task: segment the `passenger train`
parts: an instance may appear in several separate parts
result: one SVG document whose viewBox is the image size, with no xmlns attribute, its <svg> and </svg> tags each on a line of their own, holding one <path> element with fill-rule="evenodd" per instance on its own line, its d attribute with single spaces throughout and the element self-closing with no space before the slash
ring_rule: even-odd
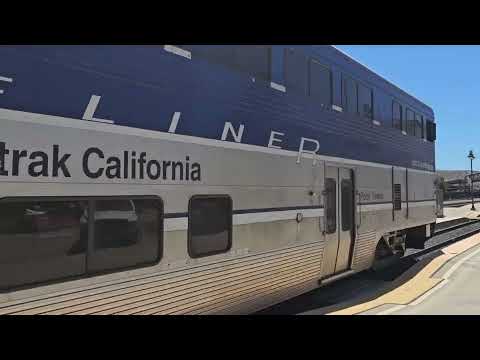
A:
<svg viewBox="0 0 480 360">
<path fill-rule="evenodd" d="M 249 314 L 371 267 L 387 257 L 401 255 L 407 247 L 422 248 L 435 226 L 435 150 L 436 128 L 433 109 L 333 46 L 265 45 L 75 46 L 0 46 L 0 314 Z"/>
</svg>

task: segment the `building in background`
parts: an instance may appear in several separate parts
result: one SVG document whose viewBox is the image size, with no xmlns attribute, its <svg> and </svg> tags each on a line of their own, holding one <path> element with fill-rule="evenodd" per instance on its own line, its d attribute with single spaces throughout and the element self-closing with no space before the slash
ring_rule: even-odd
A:
<svg viewBox="0 0 480 360">
<path fill-rule="evenodd" d="M 444 199 L 447 200 L 452 199 L 467 198 L 471 196 L 470 191 L 470 178 L 467 176 L 470 175 L 470 171 L 462 170 L 438 170 L 437 173 L 443 180 L 445 184 L 444 189 Z M 480 196 L 480 182 L 473 182 L 473 190 L 476 196 Z"/>
</svg>

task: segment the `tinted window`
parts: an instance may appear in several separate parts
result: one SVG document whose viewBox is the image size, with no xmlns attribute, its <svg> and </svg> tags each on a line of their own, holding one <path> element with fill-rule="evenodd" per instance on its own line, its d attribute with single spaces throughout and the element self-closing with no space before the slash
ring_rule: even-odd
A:
<svg viewBox="0 0 480 360">
<path fill-rule="evenodd" d="M 298 51 L 293 49 L 285 49 L 285 80 L 287 92 L 307 96 L 307 59 L 305 55 Z"/>
<path fill-rule="evenodd" d="M 415 121 L 414 112 L 411 110 L 407 108 L 406 111 L 406 130 L 408 135 L 410 135 L 414 136 L 415 134 Z"/>
<path fill-rule="evenodd" d="M 161 201 L 149 199 L 130 200 L 124 199 L 101 200 L 84 199 L 80 200 L 48 200 L 26 202 L 10 201 L 0 203 L 0 288 L 12 287 L 104 270 L 115 269 L 157 261 L 161 255 L 161 242 L 163 230 L 163 210 Z"/>
<path fill-rule="evenodd" d="M 348 179 L 343 179 L 341 183 L 342 220 L 342 231 L 347 231 L 352 229 L 353 221 L 353 188 L 352 181 Z"/>
<path fill-rule="evenodd" d="M 394 101 L 393 104 L 393 127 L 399 130 L 403 130 L 402 117 L 402 106 L 398 103 Z"/>
<path fill-rule="evenodd" d="M 310 65 L 310 95 L 316 102 L 322 106 L 327 106 L 331 105 L 331 73 L 329 69 L 321 64 L 314 60 L 311 60 Z"/>
<path fill-rule="evenodd" d="M 434 142 L 436 139 L 436 124 L 428 120 L 427 121 L 427 140 L 431 142 Z"/>
<path fill-rule="evenodd" d="M 423 121 L 423 117 L 419 114 L 415 114 L 415 136 L 418 138 L 422 138 L 423 136 L 423 124 L 422 126 Z"/>
<path fill-rule="evenodd" d="M 35 201 L 31 202 L 0 202 L 0 287 L 5 288 L 51 280 L 84 273 L 88 230 L 88 207 L 86 202 L 76 201 Z"/>
<path fill-rule="evenodd" d="M 359 83 L 358 88 L 358 105 L 359 109 L 358 110 L 361 115 L 362 116 L 366 118 L 373 119 L 373 94 L 372 90 L 366 87 Z"/>
<path fill-rule="evenodd" d="M 156 200 L 146 199 L 137 200 L 121 199 L 113 200 L 99 200 L 95 201 L 93 246 L 90 252 L 88 262 L 89 266 L 88 270 L 93 272 L 134 266 L 157 261 L 160 256 L 160 242 L 162 234 L 162 207 Z"/>
<path fill-rule="evenodd" d="M 343 104 L 346 111 L 353 114 L 358 114 L 358 105 L 357 86 L 355 81 L 349 78 L 344 76 L 342 79 L 342 90 Z"/>
<path fill-rule="evenodd" d="M 262 45 L 242 45 L 234 47 L 234 60 L 235 58 L 234 66 L 240 71 L 244 73 L 266 81 L 270 81 L 270 47 Z"/>
<path fill-rule="evenodd" d="M 182 48 L 191 51 L 193 59 L 198 58 L 202 58 L 214 63 L 226 66 L 231 69 L 253 77 L 269 81 L 270 77 L 270 53 L 271 47 L 266 45 L 176 45 Z"/>
<path fill-rule="evenodd" d="M 226 252 L 230 250 L 232 239 L 232 202 L 229 196 L 195 196 L 190 199 L 189 208 L 188 249 L 190 256 L 194 258 Z"/>
<path fill-rule="evenodd" d="M 336 232 L 336 225 L 337 221 L 336 220 L 337 214 L 336 191 L 336 181 L 331 178 L 327 178 L 325 181 L 326 201 L 325 205 L 326 221 L 326 233 L 331 234 Z"/>
<path fill-rule="evenodd" d="M 401 204 L 402 206 L 401 197 L 401 184 L 394 184 L 394 210 L 401 210 Z"/>
</svg>

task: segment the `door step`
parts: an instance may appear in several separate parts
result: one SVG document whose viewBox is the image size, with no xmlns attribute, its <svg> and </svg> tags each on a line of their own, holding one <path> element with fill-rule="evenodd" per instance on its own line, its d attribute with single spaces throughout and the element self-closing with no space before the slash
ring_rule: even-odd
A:
<svg viewBox="0 0 480 360">
<path fill-rule="evenodd" d="M 320 285 L 325 285 L 354 274 L 356 272 L 353 270 L 348 270 L 343 272 L 342 272 L 323 279 L 319 281 Z"/>
</svg>

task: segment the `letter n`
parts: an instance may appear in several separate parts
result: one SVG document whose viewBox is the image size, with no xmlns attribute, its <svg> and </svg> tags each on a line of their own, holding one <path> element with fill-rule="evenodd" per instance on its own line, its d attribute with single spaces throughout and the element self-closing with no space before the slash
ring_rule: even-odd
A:
<svg viewBox="0 0 480 360">
<path fill-rule="evenodd" d="M 229 131 L 233 137 L 235 142 L 240 143 L 241 143 L 244 130 L 244 125 L 240 124 L 238 132 L 235 132 L 235 130 L 231 122 L 226 122 L 223 131 L 221 139 L 223 141 L 227 140 L 228 135 Z"/>
</svg>

